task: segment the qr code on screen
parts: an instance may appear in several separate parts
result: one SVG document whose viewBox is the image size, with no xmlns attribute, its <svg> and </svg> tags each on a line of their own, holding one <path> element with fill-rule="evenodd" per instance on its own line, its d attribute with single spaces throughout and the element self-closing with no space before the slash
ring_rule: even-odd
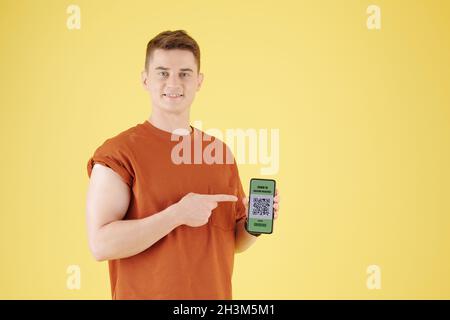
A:
<svg viewBox="0 0 450 320">
<path fill-rule="evenodd" d="M 254 197 L 256 198 L 252 198 L 252 210 L 251 214 L 253 215 L 264 216 L 270 216 L 271 214 L 271 202 L 270 204 L 271 199 L 269 198 L 258 198 Z"/>
</svg>

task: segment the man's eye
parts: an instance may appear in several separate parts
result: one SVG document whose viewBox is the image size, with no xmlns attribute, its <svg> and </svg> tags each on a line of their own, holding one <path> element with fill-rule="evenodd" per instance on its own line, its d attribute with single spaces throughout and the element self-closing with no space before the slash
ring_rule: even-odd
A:
<svg viewBox="0 0 450 320">
<path fill-rule="evenodd" d="M 163 71 L 164 72 L 159 72 L 158 74 L 165 77 L 168 76 L 168 73 Z M 185 72 L 183 72 L 179 74 L 183 77 L 189 76 L 189 74 Z"/>
</svg>

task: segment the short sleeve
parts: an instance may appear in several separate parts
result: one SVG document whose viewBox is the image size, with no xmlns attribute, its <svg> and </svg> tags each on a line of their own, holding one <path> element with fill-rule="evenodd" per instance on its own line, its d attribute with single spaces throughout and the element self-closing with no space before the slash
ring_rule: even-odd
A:
<svg viewBox="0 0 450 320">
<path fill-rule="evenodd" d="M 127 148 L 122 144 L 121 146 L 115 139 L 108 139 L 99 147 L 95 151 L 93 156 L 88 160 L 87 167 L 87 172 L 89 177 L 91 176 L 92 170 L 95 163 L 101 164 L 110 168 L 120 175 L 124 182 L 131 188 L 133 183 L 134 175 L 130 158 L 129 152 L 127 152 Z"/>
</svg>

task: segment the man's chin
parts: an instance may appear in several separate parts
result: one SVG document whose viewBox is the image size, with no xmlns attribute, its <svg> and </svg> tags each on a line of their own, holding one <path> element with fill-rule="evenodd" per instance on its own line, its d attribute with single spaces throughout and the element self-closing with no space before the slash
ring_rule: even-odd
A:
<svg viewBox="0 0 450 320">
<path fill-rule="evenodd" d="M 180 114 L 186 111 L 190 107 L 180 104 L 164 104 L 160 107 L 164 111 L 169 113 Z"/>
</svg>

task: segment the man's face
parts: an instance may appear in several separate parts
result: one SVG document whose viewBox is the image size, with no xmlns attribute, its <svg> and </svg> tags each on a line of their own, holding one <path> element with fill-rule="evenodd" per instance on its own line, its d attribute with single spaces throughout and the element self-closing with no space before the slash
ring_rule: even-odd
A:
<svg viewBox="0 0 450 320">
<path fill-rule="evenodd" d="M 193 53 L 187 50 L 175 49 L 166 50 L 162 49 L 156 49 L 152 54 L 149 64 L 148 69 L 142 72 L 142 80 L 145 90 L 149 92 L 151 97 L 153 107 L 171 113 L 181 113 L 190 108 L 196 93 L 200 88 L 203 78 L 203 73 L 197 73 L 197 66 Z"/>
</svg>

